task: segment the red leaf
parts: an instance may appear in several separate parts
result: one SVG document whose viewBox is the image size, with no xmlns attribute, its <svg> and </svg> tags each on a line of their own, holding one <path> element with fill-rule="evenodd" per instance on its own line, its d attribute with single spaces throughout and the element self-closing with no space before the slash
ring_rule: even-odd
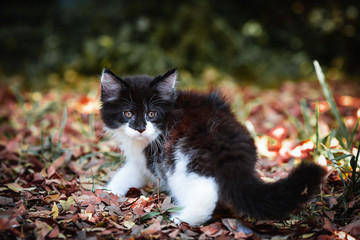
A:
<svg viewBox="0 0 360 240">
<path fill-rule="evenodd" d="M 34 181 L 44 181 L 45 178 L 44 177 L 41 173 L 35 173 L 34 176 Z"/>
<path fill-rule="evenodd" d="M 89 204 L 85 211 L 88 213 L 95 213 L 95 204 Z"/>
<path fill-rule="evenodd" d="M 161 227 L 160 220 L 155 220 L 155 222 L 148 227 L 142 231 L 142 234 L 148 235 L 157 233 L 161 232 Z"/>
<path fill-rule="evenodd" d="M 332 224 L 328 218 L 324 217 L 324 223 L 323 228 L 331 232 L 332 232 L 336 229 L 333 224 Z"/>
<path fill-rule="evenodd" d="M 167 235 L 172 239 L 175 239 L 178 235 L 180 233 L 180 229 L 176 229 L 171 233 Z"/>
<path fill-rule="evenodd" d="M 334 220 L 335 211 L 324 211 L 325 214 L 332 220 Z"/>
<path fill-rule="evenodd" d="M 235 239 L 248 239 L 248 238 L 250 235 L 245 234 L 247 233 L 241 232 L 234 232 L 234 235 Z"/>
<path fill-rule="evenodd" d="M 144 215 L 146 213 L 142 210 L 144 209 L 140 207 L 136 208 L 132 211 L 137 215 L 140 216 L 140 217 Z"/>
<path fill-rule="evenodd" d="M 343 227 L 340 228 L 340 230 L 345 231 L 343 232 L 349 233 L 354 229 L 352 228 L 359 227 L 360 225 L 360 220 L 357 220 L 353 221 L 347 225 Z"/>
<path fill-rule="evenodd" d="M 50 166 L 47 171 L 48 178 L 51 178 L 56 172 L 55 167 L 54 166 Z"/>
<path fill-rule="evenodd" d="M 60 228 L 56 225 L 53 229 L 48 235 L 49 238 L 57 238 L 60 232 L 59 229 Z"/>
<path fill-rule="evenodd" d="M 206 226 L 200 228 L 201 231 L 205 233 L 208 237 L 214 237 L 218 236 L 222 234 L 221 228 L 222 227 L 218 225 L 221 223 L 216 223 Z"/>
</svg>

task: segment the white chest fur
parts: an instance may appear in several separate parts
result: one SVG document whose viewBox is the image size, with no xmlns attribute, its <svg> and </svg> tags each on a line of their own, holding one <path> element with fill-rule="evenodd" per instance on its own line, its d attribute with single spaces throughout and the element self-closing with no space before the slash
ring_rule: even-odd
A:
<svg viewBox="0 0 360 240">
<path fill-rule="evenodd" d="M 107 184 L 106 189 L 110 190 L 113 193 L 121 195 L 125 195 L 126 193 L 131 187 L 140 188 L 149 183 L 154 182 L 155 178 L 151 172 L 147 169 L 146 164 L 146 158 L 144 153 L 144 149 L 148 144 L 148 139 L 140 136 L 131 136 L 125 131 L 129 131 L 127 126 L 125 126 L 115 130 L 106 129 L 106 131 L 111 133 L 114 139 L 119 145 L 120 149 L 122 149 L 126 158 L 126 162 L 124 166 L 119 169 L 112 178 L 110 182 Z"/>
</svg>

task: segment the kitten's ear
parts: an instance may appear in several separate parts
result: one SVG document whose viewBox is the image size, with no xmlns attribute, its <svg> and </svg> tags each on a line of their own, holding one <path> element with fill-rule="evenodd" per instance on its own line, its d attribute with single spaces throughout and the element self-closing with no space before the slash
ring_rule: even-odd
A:
<svg viewBox="0 0 360 240">
<path fill-rule="evenodd" d="M 169 99 L 174 95 L 175 91 L 176 82 L 177 78 L 177 72 L 175 67 L 164 74 L 159 76 L 155 77 L 150 86 L 157 90 L 162 94 L 162 96 L 168 99 Z"/>
<path fill-rule="evenodd" d="M 114 99 L 118 96 L 119 92 L 127 87 L 125 82 L 120 78 L 115 75 L 112 71 L 107 68 L 104 68 L 102 72 L 101 79 L 101 85 L 102 101 L 109 101 Z"/>
</svg>

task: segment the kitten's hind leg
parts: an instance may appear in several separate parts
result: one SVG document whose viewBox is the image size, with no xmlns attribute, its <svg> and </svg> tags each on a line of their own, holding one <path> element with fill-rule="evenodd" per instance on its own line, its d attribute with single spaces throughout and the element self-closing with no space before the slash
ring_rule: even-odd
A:
<svg viewBox="0 0 360 240">
<path fill-rule="evenodd" d="M 177 201 L 177 203 L 182 209 L 181 211 L 172 215 L 171 218 L 175 223 L 186 222 L 192 225 L 199 225 L 205 222 L 210 219 L 215 208 L 218 200 L 217 184 L 215 183 L 214 179 L 210 178 L 201 177 L 196 174 L 189 174 L 185 180 L 178 182 L 179 184 L 173 192 L 172 191 L 173 195 Z"/>
<path fill-rule="evenodd" d="M 210 219 L 218 201 L 218 187 L 214 178 L 201 176 L 195 173 L 188 173 L 186 169 L 187 161 L 177 161 L 175 171 L 168 178 L 168 183 L 173 197 L 175 198 L 178 205 L 183 208 L 179 213 L 173 214 L 171 218 L 175 223 L 186 222 L 192 225 L 199 225 Z M 185 156 L 181 154 L 183 158 Z"/>
</svg>

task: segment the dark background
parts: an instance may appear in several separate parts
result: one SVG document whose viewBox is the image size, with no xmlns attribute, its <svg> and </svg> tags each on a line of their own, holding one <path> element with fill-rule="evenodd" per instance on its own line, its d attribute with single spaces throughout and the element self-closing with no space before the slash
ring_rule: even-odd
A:
<svg viewBox="0 0 360 240">
<path fill-rule="evenodd" d="M 30 1 L 0 1 L 0 73 L 2 81 L 9 81 L 9 76 L 23 76 L 25 87 L 37 89 L 46 86 L 50 75 L 55 73 L 60 79 L 68 69 L 86 76 L 99 74 L 103 66 L 111 67 L 115 72 L 124 74 L 143 73 L 156 74 L 175 66 L 180 70 L 194 77 L 201 75 L 207 69 L 214 69 L 218 72 L 230 75 L 240 83 L 252 83 L 264 86 L 275 86 L 283 80 L 305 79 L 313 75 L 312 60 L 317 59 L 326 70 L 344 73 L 354 79 L 358 79 L 360 67 L 359 0 L 293 1 L 288 0 L 270 1 L 189 0 L 185 1 L 87 0 L 71 0 L 55 1 L 34 0 Z"/>
</svg>

